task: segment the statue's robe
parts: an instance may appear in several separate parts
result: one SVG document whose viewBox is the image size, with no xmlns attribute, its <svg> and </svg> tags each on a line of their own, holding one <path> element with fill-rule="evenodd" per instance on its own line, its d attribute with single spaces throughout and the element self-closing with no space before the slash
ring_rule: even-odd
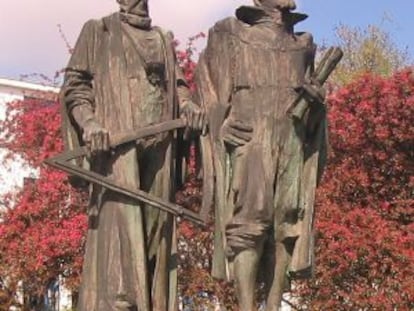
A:
<svg viewBox="0 0 414 311">
<path fill-rule="evenodd" d="M 91 105 L 98 122 L 111 133 L 125 132 L 145 126 L 176 118 L 178 113 L 177 83 L 185 83 L 176 64 L 172 35 L 158 28 L 147 31 L 137 29 L 121 21 L 119 12 L 99 20 L 92 20 L 86 23 L 80 35 L 67 69 L 62 94 L 63 113 L 65 126 L 66 148 L 70 150 L 82 144 L 81 131 L 69 112 L 77 105 Z M 173 310 L 176 306 L 176 258 L 174 221 L 171 215 L 97 186 L 93 186 L 90 194 L 89 226 L 78 308 L 79 311 L 137 310 L 141 311 L 160 310 Z M 120 147 L 109 153 L 92 158 L 90 162 L 91 169 L 111 178 L 118 183 L 147 191 L 167 201 L 174 200 L 175 144 L 172 134 L 163 134 L 152 140 Z"/>
<path fill-rule="evenodd" d="M 234 277 L 232 260 L 240 251 L 256 247 L 259 241 L 265 241 L 262 264 L 259 269 L 266 282 L 274 282 L 273 274 L 276 257 L 275 244 L 279 242 L 284 244 L 291 256 L 287 273 L 292 277 L 305 277 L 310 275 L 313 262 L 313 210 L 315 189 L 325 161 L 325 116 L 319 120 L 316 128 L 310 133 L 305 120 L 314 117 L 312 112 L 302 121 L 295 121 L 287 115 L 288 108 L 297 97 L 297 87 L 302 85 L 313 74 L 315 46 L 309 33 L 294 33 L 283 28 L 269 27 L 252 17 L 249 12 L 239 12 L 239 18 L 228 18 L 218 22 L 209 32 L 207 47 L 200 56 L 196 74 L 198 89 L 198 99 L 207 111 L 209 126 L 209 136 L 202 138 L 205 193 L 204 205 L 215 204 L 215 232 L 212 276 L 229 280 Z M 240 121 L 253 127 L 252 140 L 244 146 L 230 147 L 223 140 L 221 129 L 227 119 Z M 291 27 L 303 18 L 299 15 L 292 15 Z"/>
</svg>

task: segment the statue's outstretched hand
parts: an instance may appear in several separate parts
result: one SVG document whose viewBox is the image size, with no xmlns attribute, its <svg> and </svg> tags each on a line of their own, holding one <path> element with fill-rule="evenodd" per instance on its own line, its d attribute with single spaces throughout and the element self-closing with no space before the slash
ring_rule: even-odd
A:
<svg viewBox="0 0 414 311">
<path fill-rule="evenodd" d="M 185 101 L 181 107 L 181 117 L 185 119 L 187 124 L 187 127 L 192 130 L 198 131 L 202 131 L 202 135 L 205 135 L 207 130 L 207 122 L 205 113 L 203 109 L 202 108 L 191 101 Z"/>
<path fill-rule="evenodd" d="M 83 140 L 88 150 L 92 154 L 96 154 L 100 152 L 108 151 L 110 147 L 109 140 L 109 132 L 104 128 L 93 118 L 84 123 L 83 130 Z"/>
<path fill-rule="evenodd" d="M 251 141 L 252 137 L 253 129 L 252 127 L 240 121 L 227 119 L 224 123 L 221 129 L 222 139 L 223 137 L 224 142 L 232 147 L 242 146 L 246 144 Z"/>
</svg>

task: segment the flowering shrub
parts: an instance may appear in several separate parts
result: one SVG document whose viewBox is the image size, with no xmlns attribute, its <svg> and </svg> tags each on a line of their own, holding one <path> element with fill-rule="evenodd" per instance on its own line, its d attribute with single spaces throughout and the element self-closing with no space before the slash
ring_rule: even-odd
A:
<svg viewBox="0 0 414 311">
<path fill-rule="evenodd" d="M 414 87 L 414 73 L 410 70 L 405 70 L 387 78 L 367 74 L 332 94 L 329 99 L 330 149 L 329 161 L 323 184 L 318 193 L 316 222 L 317 236 L 317 249 L 315 278 L 304 286 L 299 286 L 302 304 L 312 306 L 312 310 L 412 310 L 414 298 L 413 272 L 414 268 Z"/>
<path fill-rule="evenodd" d="M 16 292 L 17 281 L 22 281 L 25 294 L 36 297 L 43 294 L 47 285 L 59 275 L 65 276 L 67 288 L 77 288 L 82 262 L 82 250 L 86 228 L 85 195 L 76 191 L 69 185 L 65 174 L 51 169 L 42 164 L 43 160 L 62 151 L 63 144 L 60 132 L 60 122 L 59 106 L 56 101 L 48 102 L 37 100 L 25 100 L 9 104 L 6 119 L 0 126 L 0 130 L 3 134 L 1 138 L 1 145 L 10 151 L 6 160 L 22 160 L 28 165 L 38 170 L 38 175 L 36 179 L 28 179 L 23 188 L 16 193 L 11 194 L 5 197 L 6 210 L 1 213 L 0 234 L 0 275 L 5 283 L 0 288 L 0 297 L 4 297 L 0 304 L 0 309 L 5 310 L 14 302 L 10 295 Z"/>
</svg>

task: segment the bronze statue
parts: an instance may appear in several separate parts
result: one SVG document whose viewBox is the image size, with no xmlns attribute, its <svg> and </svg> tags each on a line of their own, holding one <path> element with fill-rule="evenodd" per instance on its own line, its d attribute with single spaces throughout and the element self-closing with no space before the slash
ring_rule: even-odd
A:
<svg viewBox="0 0 414 311">
<path fill-rule="evenodd" d="M 266 310 L 279 310 L 283 292 L 289 280 L 308 276 L 312 273 L 313 249 L 312 220 L 315 189 L 325 163 L 325 122 L 324 91 L 321 85 L 339 60 L 326 57 L 322 68 L 314 72 L 314 59 L 316 47 L 310 33 L 294 33 L 294 25 L 308 17 L 303 14 L 292 12 L 296 7 L 293 0 L 254 0 L 254 6 L 243 6 L 236 10 L 236 18 L 231 17 L 217 22 L 209 32 L 207 47 L 201 54 L 197 69 L 198 98 L 206 110 L 209 127 L 209 136 L 203 139 L 205 185 L 215 184 L 213 189 L 206 188 L 204 204 L 215 204 L 215 243 L 212 276 L 234 281 L 241 311 L 255 311 L 255 294 L 257 282 L 265 282 Z M 210 155 L 214 160 L 209 164 Z"/>
<path fill-rule="evenodd" d="M 90 152 L 89 162 L 91 170 L 108 177 L 130 188 L 140 189 L 167 201 L 173 200 L 177 149 L 175 136 L 167 132 L 110 150 L 111 136 L 173 119 L 184 115 L 190 128 L 199 129 L 203 127 L 203 113 L 191 100 L 187 84 L 176 62 L 172 34 L 150 24 L 147 0 L 119 0 L 120 11 L 101 19 L 88 21 L 83 28 L 67 68 L 62 93 L 62 101 L 67 149 L 73 149 L 80 145 L 86 145 Z M 122 310 L 157 311 L 174 310 L 176 306 L 176 248 L 173 216 L 156 208 L 145 206 L 137 201 L 94 184 L 90 190 L 89 224 L 84 265 L 78 307 L 78 311 L 103 311 Z"/>
</svg>

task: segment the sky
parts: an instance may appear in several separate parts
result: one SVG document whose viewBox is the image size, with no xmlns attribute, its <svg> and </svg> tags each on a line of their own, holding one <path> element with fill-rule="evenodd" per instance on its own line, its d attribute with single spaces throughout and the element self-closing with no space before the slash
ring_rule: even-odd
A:
<svg viewBox="0 0 414 311">
<path fill-rule="evenodd" d="M 73 46 L 82 26 L 88 19 L 101 17 L 118 10 L 116 0 L 0 0 L 0 77 L 5 78 L 21 79 L 23 75 L 42 74 L 52 79 L 55 72 L 65 67 L 70 55 L 57 25 L 60 25 L 70 45 Z M 297 26 L 298 30 L 312 32 L 317 43 L 335 44 L 335 27 L 342 25 L 364 28 L 371 24 L 378 25 L 390 33 L 396 45 L 401 48 L 407 48 L 410 55 L 414 57 L 414 36 L 411 32 L 414 27 L 414 19 L 412 15 L 414 8 L 414 0 L 297 0 L 298 10 L 308 14 L 309 19 Z M 228 16 L 234 15 L 234 10 L 241 5 L 251 4 L 252 0 L 149 0 L 150 12 L 153 19 L 153 23 L 173 31 L 178 40 L 185 43 L 187 38 L 202 31 L 206 32 L 217 21 Z M 199 48 L 203 48 L 203 43 L 199 42 Z"/>
</svg>

